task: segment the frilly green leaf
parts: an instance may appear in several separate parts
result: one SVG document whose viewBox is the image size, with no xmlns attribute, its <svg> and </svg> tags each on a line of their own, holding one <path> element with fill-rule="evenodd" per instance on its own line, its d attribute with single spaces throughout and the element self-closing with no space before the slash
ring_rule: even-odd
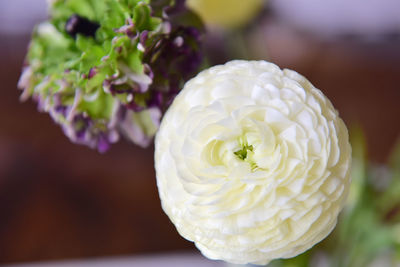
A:
<svg viewBox="0 0 400 267">
<path fill-rule="evenodd" d="M 184 25 L 174 18 L 188 12 L 182 5 L 183 1 L 171 1 L 162 6 L 152 6 L 149 0 L 52 0 L 49 8 L 50 20 L 35 27 L 24 70 L 18 86 L 24 90 L 21 99 L 25 100 L 30 97 L 37 101 L 39 110 L 49 113 L 56 123 L 60 124 L 65 134 L 75 143 L 84 144 L 103 152 L 123 134 L 135 143 L 143 146 L 148 145 L 158 126 L 162 113 L 185 81 L 193 75 L 200 64 L 201 54 L 199 48 L 200 30 L 188 25 Z M 174 45 L 174 40 L 179 37 L 182 41 L 179 47 Z M 178 66 L 174 62 L 184 60 L 188 61 Z M 140 116 L 147 117 L 140 120 Z"/>
</svg>

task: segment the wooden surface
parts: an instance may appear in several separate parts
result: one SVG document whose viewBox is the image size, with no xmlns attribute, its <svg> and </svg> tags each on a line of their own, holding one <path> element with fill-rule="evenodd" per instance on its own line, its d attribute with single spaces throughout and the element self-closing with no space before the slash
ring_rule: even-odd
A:
<svg viewBox="0 0 400 267">
<path fill-rule="evenodd" d="M 28 40 L 26 36 L 0 36 L 0 79 L 1 83 L 0 98 L 0 263 L 129 254 L 135 254 L 182 249 L 193 249 L 193 245 L 180 237 L 161 209 L 157 192 L 153 164 L 153 148 L 141 149 L 124 141 L 112 147 L 109 153 L 101 155 L 84 147 L 71 144 L 46 114 L 37 113 L 35 103 L 19 103 L 16 85 Z M 383 163 L 400 132 L 400 43 L 395 46 L 391 43 L 367 45 L 344 41 L 336 43 L 319 43 L 312 40 L 304 41 L 304 48 L 298 57 L 285 57 L 291 44 L 279 39 L 269 42 L 269 57 L 283 67 L 293 68 L 305 75 L 330 98 L 348 125 L 358 122 L 366 129 L 371 159 Z"/>
</svg>

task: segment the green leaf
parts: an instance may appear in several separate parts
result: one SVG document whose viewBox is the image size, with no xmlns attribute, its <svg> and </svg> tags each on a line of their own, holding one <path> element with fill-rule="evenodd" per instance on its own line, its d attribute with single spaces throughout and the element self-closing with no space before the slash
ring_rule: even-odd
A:
<svg viewBox="0 0 400 267">
<path fill-rule="evenodd" d="M 77 48 L 84 52 L 90 49 L 94 44 L 94 40 L 91 38 L 86 37 L 80 34 L 78 34 L 76 40 L 76 44 Z"/>
<path fill-rule="evenodd" d="M 101 89 L 100 91 L 99 89 L 97 98 L 93 101 L 87 101 L 83 100 L 79 105 L 79 110 L 83 110 L 87 112 L 92 118 L 99 119 L 109 119 L 111 116 L 113 108 L 116 102 L 116 100 L 109 94 L 105 94 Z"/>
<path fill-rule="evenodd" d="M 107 4 L 106 14 L 105 12 L 104 17 L 102 21 L 102 27 L 107 28 L 112 31 L 112 30 L 120 27 L 124 25 L 127 18 L 129 18 L 119 2 L 116 0 L 109 0 Z"/>
<path fill-rule="evenodd" d="M 107 0 L 108 1 L 101 0 L 103 1 L 95 0 L 90 0 L 90 4 L 93 9 L 94 15 L 96 21 L 101 21 L 103 17 L 107 10 L 107 6 L 109 1 Z"/>
<path fill-rule="evenodd" d="M 86 92 L 92 92 L 94 88 L 95 89 L 101 87 L 105 78 L 106 78 L 106 74 L 101 72 L 94 75 L 90 80 L 89 78 L 86 84 Z M 101 90 L 100 88 L 99 90 Z"/>
<path fill-rule="evenodd" d="M 135 50 L 128 54 L 127 61 L 128 66 L 132 69 L 132 71 L 136 73 L 141 74 L 144 72 L 144 67 L 142 61 L 142 52 L 136 49 L 137 50 Z"/>
<path fill-rule="evenodd" d="M 77 48 L 83 52 L 81 57 L 80 60 L 79 70 L 83 73 L 87 74 L 91 68 L 98 66 L 102 63 L 101 60 L 106 54 L 106 52 L 104 51 L 102 46 L 96 44 L 92 38 L 89 38 L 85 36 L 79 35 L 77 37 L 76 44 Z"/>
<path fill-rule="evenodd" d="M 355 207 L 361 200 L 363 195 L 365 191 L 366 179 L 366 170 L 367 166 L 366 153 L 366 139 L 363 131 L 360 126 L 355 125 L 350 128 L 350 142 L 352 146 L 352 156 L 353 158 L 351 174 L 352 179 L 352 183 L 350 188 L 350 192 L 348 197 L 346 210 L 351 209 Z"/>
<path fill-rule="evenodd" d="M 150 112 L 147 110 L 143 110 L 145 111 L 137 112 L 133 113 L 132 118 L 133 121 L 135 125 L 137 125 L 144 131 L 145 135 L 150 136 L 154 135 L 158 129 L 157 127 L 152 120 Z"/>
<path fill-rule="evenodd" d="M 161 22 L 162 21 L 158 18 L 151 18 L 150 13 L 151 15 L 151 9 L 146 3 L 142 2 L 135 6 L 133 19 L 136 27 L 139 31 L 149 30 L 150 31 L 155 30 Z"/>
<path fill-rule="evenodd" d="M 79 15 L 89 19 L 92 20 L 96 20 L 95 11 L 92 5 L 91 6 L 91 1 L 85 0 L 67 0 L 65 3 L 65 7 L 69 8 L 72 12 L 72 13 L 79 14 Z"/>
</svg>

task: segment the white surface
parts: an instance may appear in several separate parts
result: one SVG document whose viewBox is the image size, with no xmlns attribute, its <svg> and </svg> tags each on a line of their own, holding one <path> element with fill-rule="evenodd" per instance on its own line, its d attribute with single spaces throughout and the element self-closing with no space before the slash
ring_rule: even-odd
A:
<svg viewBox="0 0 400 267">
<path fill-rule="evenodd" d="M 285 23 L 323 35 L 333 35 L 345 33 L 354 33 L 366 35 L 374 35 L 382 33 L 386 31 L 396 32 L 400 31 L 400 0 L 328 0 L 324 1 L 318 0 L 268 0 L 273 9 Z M 47 7 L 46 0 L 0 0 L 0 33 L 25 34 L 32 32 L 33 25 L 46 19 L 47 13 Z"/>
<path fill-rule="evenodd" d="M 400 32 L 400 0 L 300 0 L 269 0 L 274 11 L 278 14 L 282 21 L 298 28 L 304 29 L 322 35 L 333 35 L 351 33 L 365 35 L 375 35 L 387 32 Z"/>
<path fill-rule="evenodd" d="M 88 260 L 74 260 L 54 262 L 44 262 L 32 263 L 16 264 L 0 265 L 4 267 L 74 267 L 78 266 L 87 267 L 160 267 L 225 267 L 229 266 L 225 262 L 208 260 L 199 253 L 175 253 L 173 254 L 150 254 L 145 256 L 141 256 L 114 258 L 103 258 Z"/>
</svg>

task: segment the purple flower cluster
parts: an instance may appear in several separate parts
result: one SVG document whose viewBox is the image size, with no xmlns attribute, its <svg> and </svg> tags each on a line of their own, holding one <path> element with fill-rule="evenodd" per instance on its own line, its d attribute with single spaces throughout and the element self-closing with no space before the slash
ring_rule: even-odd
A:
<svg viewBox="0 0 400 267">
<path fill-rule="evenodd" d="M 85 145 L 103 152 L 107 151 L 112 143 L 117 142 L 122 135 L 137 145 L 145 147 L 150 144 L 159 126 L 162 115 L 185 82 L 195 74 L 201 63 L 202 56 L 200 47 L 202 26 L 197 17 L 186 9 L 183 0 L 152 0 L 149 5 L 144 1 L 137 2 L 129 0 L 125 3 L 118 3 L 108 0 L 99 1 L 112 16 L 107 17 L 100 14 L 96 20 L 85 18 L 83 14 L 72 14 L 66 4 L 69 0 L 55 0 L 50 10 L 52 17 L 49 22 L 38 26 L 31 43 L 26 64 L 18 85 L 23 91 L 20 99 L 25 100 L 31 97 L 37 102 L 39 111 L 48 113 L 63 130 L 65 134 L 72 142 Z M 132 13 L 112 13 L 124 9 L 115 8 L 115 5 L 126 5 L 133 10 Z M 125 17 L 117 28 L 119 17 Z"/>
</svg>

